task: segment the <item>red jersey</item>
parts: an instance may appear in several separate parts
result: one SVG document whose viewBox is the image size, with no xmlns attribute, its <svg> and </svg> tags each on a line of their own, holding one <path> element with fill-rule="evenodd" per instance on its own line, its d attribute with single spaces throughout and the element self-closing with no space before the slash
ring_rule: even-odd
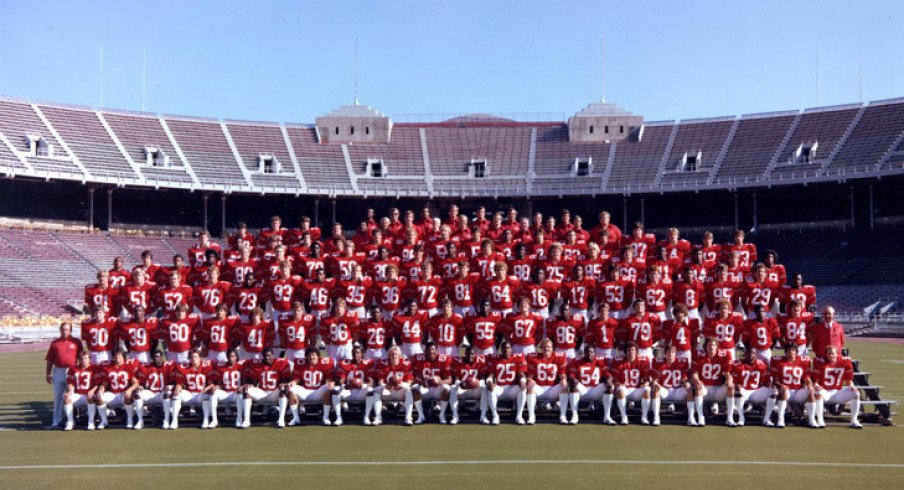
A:
<svg viewBox="0 0 904 490">
<path fill-rule="evenodd" d="M 234 333 L 234 337 L 241 342 L 242 347 L 246 353 L 257 354 L 262 353 L 265 348 L 272 346 L 274 335 L 273 326 L 272 322 L 262 321 L 256 324 L 245 323 L 239 324 Z"/>
<path fill-rule="evenodd" d="M 420 309 L 429 309 L 438 308 L 440 296 L 440 291 L 443 285 L 443 282 L 440 276 L 434 275 L 432 276 L 410 281 L 410 289 L 416 299 Z"/>
<path fill-rule="evenodd" d="M 553 302 L 558 298 L 559 290 L 562 285 L 558 282 L 550 280 L 545 280 L 542 284 L 537 284 L 534 282 L 526 283 L 522 283 L 520 295 L 528 296 L 531 301 L 531 308 L 536 310 L 547 309 L 552 301 Z"/>
<path fill-rule="evenodd" d="M 149 313 L 151 309 L 151 298 L 154 286 L 154 283 L 147 282 L 140 286 L 133 284 L 128 285 L 121 288 L 119 294 L 119 302 L 127 311 L 130 315 L 134 315 L 136 306 L 142 306 Z"/>
<path fill-rule="evenodd" d="M 459 315 L 453 313 L 451 317 L 447 318 L 441 313 L 431 318 L 428 323 L 428 330 L 432 340 L 437 346 L 444 347 L 455 347 L 461 344 L 464 333 L 464 319 Z"/>
<path fill-rule="evenodd" d="M 722 318 L 718 315 L 707 316 L 704 321 L 703 337 L 712 337 L 717 340 L 719 349 L 726 350 L 733 350 L 744 329 L 744 318 L 742 314 L 735 312 L 730 312 L 727 318 Z"/>
<path fill-rule="evenodd" d="M 163 320 L 161 328 L 161 336 L 166 343 L 168 351 L 181 352 L 190 350 L 193 344 L 194 339 L 200 331 L 200 317 L 194 314 L 191 314 L 182 319 L 173 318 Z"/>
<path fill-rule="evenodd" d="M 615 334 L 619 324 L 618 320 L 610 317 L 605 319 L 599 318 L 590 321 L 585 330 L 584 338 L 584 342 L 592 344 L 595 347 L 601 349 L 610 349 L 614 347 Z"/>
<path fill-rule="evenodd" d="M 360 279 L 345 280 L 338 283 L 337 289 L 339 296 L 345 299 L 346 303 L 349 308 L 356 308 L 365 306 L 368 293 L 373 285 L 371 278 L 365 277 Z"/>
<path fill-rule="evenodd" d="M 119 270 L 110 269 L 108 272 L 108 275 L 110 287 L 118 291 L 121 288 L 127 285 L 131 280 L 131 273 L 127 270 L 123 269 Z"/>
<path fill-rule="evenodd" d="M 82 322 L 81 329 L 81 337 L 86 343 L 88 350 L 92 352 L 100 352 L 111 351 L 113 348 L 113 341 L 117 323 L 115 319 L 110 318 L 100 322 L 89 320 Z"/>
<path fill-rule="evenodd" d="M 494 378 L 497 384 L 501 386 L 507 386 L 515 384 L 521 374 L 525 372 L 526 364 L 524 357 L 519 354 L 515 354 L 509 357 L 492 356 L 487 359 L 487 370 Z"/>
<path fill-rule="evenodd" d="M 310 363 L 305 359 L 299 360 L 294 363 L 294 368 L 292 371 L 291 378 L 304 388 L 310 390 L 318 389 L 328 381 L 334 379 L 335 364 L 330 357 L 319 358 L 316 363 Z"/>
<path fill-rule="evenodd" d="M 854 372 L 852 362 L 850 358 L 838 356 L 835 363 L 830 363 L 824 359 L 818 358 L 813 361 L 811 373 L 811 379 L 826 390 L 839 390 L 852 383 Z"/>
<path fill-rule="evenodd" d="M 265 294 L 267 300 L 275 310 L 284 311 L 288 311 L 292 309 L 292 305 L 300 295 L 299 295 L 301 280 L 298 276 L 293 276 L 287 279 L 278 279 L 269 283 L 267 286 Z"/>
<path fill-rule="evenodd" d="M 168 361 L 159 366 L 153 363 L 139 367 L 135 375 L 143 388 L 156 393 L 162 392 L 165 386 L 174 383 L 173 374 L 177 366 L 174 362 Z"/>
<path fill-rule="evenodd" d="M 706 386 L 718 386 L 724 384 L 724 375 L 730 373 L 731 360 L 726 356 L 717 354 L 714 358 L 703 356 L 695 358 L 693 362 L 692 371 L 696 373 L 700 381 Z"/>
<path fill-rule="evenodd" d="M 230 303 L 235 305 L 235 307 L 239 314 L 245 316 L 249 316 L 252 310 L 260 306 L 264 303 L 262 296 L 262 288 L 258 287 L 252 287 L 250 288 L 240 288 L 232 290 Z"/>
<path fill-rule="evenodd" d="M 650 365 L 648 360 L 642 358 L 638 358 L 631 362 L 626 358 L 615 363 L 611 370 L 616 385 L 623 386 L 630 389 L 640 387 L 643 383 L 650 373 Z"/>
<path fill-rule="evenodd" d="M 651 376 L 657 381 L 659 385 L 667 389 L 682 388 L 685 384 L 687 374 L 691 367 L 689 359 L 683 358 L 676 358 L 671 364 L 665 360 L 653 362 L 651 370 Z"/>
<path fill-rule="evenodd" d="M 735 297 L 740 287 L 739 283 L 729 280 L 722 282 L 714 282 L 708 285 L 705 298 L 705 303 L 710 312 L 718 309 L 717 303 L 723 300 L 728 300 L 733 307 L 737 302 Z"/>
<path fill-rule="evenodd" d="M 675 283 L 672 292 L 672 300 L 674 304 L 684 304 L 689 310 L 698 309 L 705 294 L 705 290 L 701 282 L 696 281 L 689 283 L 683 281 Z"/>
<path fill-rule="evenodd" d="M 784 357 L 776 359 L 773 359 L 771 365 L 771 376 L 775 383 L 783 385 L 787 388 L 792 390 L 801 389 L 809 378 L 810 366 L 810 359 L 807 357 L 797 357 L 793 362 Z"/>
<path fill-rule="evenodd" d="M 788 315 L 782 315 L 777 318 L 780 329 L 782 340 L 786 343 L 800 346 L 808 344 L 808 339 L 807 334 L 813 321 L 813 313 L 803 313 L 798 317 L 792 317 Z"/>
<path fill-rule="evenodd" d="M 480 277 L 486 280 L 494 277 L 495 273 L 494 268 L 496 263 L 506 263 L 506 257 L 502 254 L 498 252 L 493 252 L 488 255 L 479 254 L 471 259 L 471 269 L 479 273 Z"/>
<path fill-rule="evenodd" d="M 466 278 L 457 277 L 446 279 L 443 295 L 451 299 L 454 305 L 461 308 L 467 308 L 473 306 L 473 303 L 478 281 L 480 280 L 480 276 L 476 274 L 469 274 Z"/>
<path fill-rule="evenodd" d="M 413 379 L 411 363 L 407 360 L 401 359 L 398 364 L 394 365 L 390 364 L 389 360 L 384 360 L 375 364 L 370 374 L 372 378 L 378 381 L 386 381 L 390 378 L 394 378 L 398 383 L 409 382 Z"/>
<path fill-rule="evenodd" d="M 473 348 L 484 350 L 494 346 L 496 341 L 496 333 L 500 326 L 503 320 L 501 316 L 494 313 L 484 317 L 478 316 L 468 316 L 465 320 L 465 328 L 467 333 L 471 335 Z"/>
<path fill-rule="evenodd" d="M 357 331 L 357 339 L 363 343 L 367 349 L 382 349 L 386 347 L 386 338 L 389 333 L 385 323 L 380 320 L 371 320 L 367 322 L 359 325 Z"/>
<path fill-rule="evenodd" d="M 508 276 L 503 281 L 495 278 L 486 281 L 482 289 L 483 293 L 490 299 L 490 307 L 495 310 L 505 310 L 513 307 L 515 299 L 515 295 L 521 282 L 515 277 Z"/>
<path fill-rule="evenodd" d="M 458 357 L 454 358 L 451 365 L 450 372 L 453 378 L 458 381 L 462 381 L 468 379 L 480 380 L 487 372 L 487 365 L 485 359 L 481 356 L 475 356 L 473 362 L 468 363 L 464 358 Z"/>
<path fill-rule="evenodd" d="M 509 341 L 514 345 L 535 345 L 539 328 L 543 321 L 542 317 L 537 314 L 530 313 L 524 315 L 514 312 L 506 315 L 502 328 L 502 332 Z"/>
<path fill-rule="evenodd" d="M 778 324 L 774 318 L 766 318 L 763 322 L 759 322 L 755 319 L 745 321 L 744 328 L 741 338 L 745 345 L 760 350 L 771 349 L 775 340 L 779 339 L 781 335 Z"/>
<path fill-rule="evenodd" d="M 657 340 L 660 324 L 660 320 L 658 316 L 650 313 L 646 313 L 638 318 L 635 314 L 622 320 L 619 327 L 624 333 L 626 340 L 636 343 L 638 349 L 647 349 L 652 347 L 653 343 Z"/>
<path fill-rule="evenodd" d="M 513 259 L 510 263 L 509 268 L 512 276 L 523 282 L 530 281 L 534 267 L 534 259 L 525 257 L 524 259 Z"/>
<path fill-rule="evenodd" d="M 549 259 L 542 263 L 542 269 L 544 270 L 546 279 L 552 281 L 559 283 L 563 282 L 570 274 L 570 272 L 573 268 L 574 262 L 563 258 L 556 262 Z"/>
<path fill-rule="evenodd" d="M 157 318 L 146 318 L 144 322 L 140 323 L 132 321 L 119 323 L 116 329 L 116 341 L 123 340 L 130 352 L 149 352 L 152 344 L 159 336 L 159 326 Z"/>
<path fill-rule="evenodd" d="M 754 359 L 753 363 L 748 363 L 741 361 L 736 361 L 731 367 L 730 373 L 732 374 L 733 382 L 740 386 L 740 388 L 747 390 L 755 390 L 764 386 L 768 386 L 769 376 L 769 368 L 765 362 L 759 359 Z"/>
<path fill-rule="evenodd" d="M 320 322 L 320 330 L 325 342 L 330 345 L 337 346 L 346 345 L 352 341 L 353 334 L 359 322 L 357 315 L 347 311 L 342 317 L 330 317 L 322 318 Z"/>
<path fill-rule="evenodd" d="M 630 281 L 622 280 L 616 281 L 607 281 L 599 284 L 597 288 L 597 294 L 599 300 L 608 304 L 611 311 L 622 311 L 629 307 L 633 297 L 633 286 Z"/>
<path fill-rule="evenodd" d="M 231 289 L 231 284 L 225 281 L 221 281 L 212 285 L 208 284 L 197 286 L 194 290 L 195 304 L 202 313 L 210 314 L 215 313 L 218 306 L 226 301 L 226 297 Z"/>
<path fill-rule="evenodd" d="M 700 332 L 700 324 L 698 320 L 688 318 L 683 322 L 679 322 L 675 320 L 669 320 L 663 323 L 662 330 L 662 337 L 670 345 L 674 345 L 679 352 L 685 352 L 693 350 L 696 346 Z"/>
<path fill-rule="evenodd" d="M 665 312 L 668 308 L 671 297 L 671 286 L 669 283 L 661 282 L 657 284 L 647 283 L 639 287 L 637 293 L 639 297 L 643 298 L 646 304 L 646 309 L 648 312 L 657 313 Z"/>
<path fill-rule="evenodd" d="M 184 285 L 174 288 L 163 288 L 158 290 L 155 299 L 156 306 L 162 308 L 167 315 L 173 315 L 175 309 L 178 305 L 183 304 L 190 306 L 192 305 L 193 290 L 190 286 Z"/>
<path fill-rule="evenodd" d="M 543 357 L 539 352 L 526 356 L 526 374 L 533 379 L 536 384 L 540 386 L 553 386 L 559 382 L 559 375 L 563 376 L 567 374 L 567 365 L 568 361 L 564 354 L 558 353 L 554 353 L 548 358 Z"/>
<path fill-rule="evenodd" d="M 236 288 L 242 287 L 247 276 L 257 277 L 256 272 L 259 267 L 259 260 L 251 258 L 247 261 L 236 261 L 228 264 L 224 274 L 224 278 L 231 282 L 232 286 Z"/>
<path fill-rule="evenodd" d="M 634 237 L 633 235 L 622 236 L 622 245 L 630 246 L 634 252 L 634 257 L 641 258 L 646 258 L 656 245 L 655 235 L 651 234 L 644 234 L 639 238 Z"/>
<path fill-rule="evenodd" d="M 300 350 L 306 349 L 310 344 L 310 340 L 315 334 L 316 319 L 313 315 L 303 314 L 301 318 L 297 320 L 293 317 L 279 322 L 278 327 L 278 336 L 282 347 L 287 349 Z"/>
<path fill-rule="evenodd" d="M 741 287 L 738 293 L 741 304 L 745 311 L 752 312 L 757 305 L 762 305 L 765 312 L 770 312 L 777 297 L 778 288 L 778 283 L 767 281 L 765 283 L 751 282 L 744 283 Z"/>
<path fill-rule="evenodd" d="M 584 276 L 594 280 L 597 282 L 602 282 L 606 280 L 606 272 L 609 262 L 610 261 L 602 257 L 599 257 L 595 259 L 587 259 L 580 262 L 581 267 L 584 269 Z"/>
<path fill-rule="evenodd" d="M 111 365 L 101 368 L 96 372 L 101 380 L 97 384 L 103 384 L 108 391 L 118 394 L 123 392 L 131 386 L 132 380 L 136 371 L 141 365 L 133 362 L 126 362 L 119 366 Z"/>
<path fill-rule="evenodd" d="M 242 374 L 244 370 L 244 361 L 240 361 L 232 366 L 225 364 L 220 365 L 210 374 L 212 382 L 217 384 L 223 390 L 232 393 L 236 391 L 242 384 Z"/>
<path fill-rule="evenodd" d="M 286 381 L 291 375 L 291 364 L 285 359 L 276 358 L 271 365 L 266 364 L 263 360 L 259 361 L 245 363 L 243 377 L 263 390 L 270 391 L 277 389 L 280 383 Z"/>
<path fill-rule="evenodd" d="M 572 309 L 587 309 L 590 302 L 596 294 L 596 280 L 592 278 L 586 278 L 580 281 L 569 280 L 563 283 L 563 296 L 568 302 Z"/>
<path fill-rule="evenodd" d="M 737 245 L 732 243 L 723 245 L 721 252 L 726 261 L 730 258 L 733 252 L 737 251 L 740 257 L 739 264 L 744 270 L 749 270 L 752 264 L 756 262 L 757 258 L 757 250 L 755 245 L 751 243 L 746 243 L 742 245 Z"/>
<path fill-rule="evenodd" d="M 371 294 L 383 311 L 394 311 L 400 309 L 402 298 L 402 292 L 407 289 L 407 280 L 402 277 L 397 280 L 392 282 L 388 281 L 377 281 L 374 285 Z"/>
<path fill-rule="evenodd" d="M 567 370 L 568 375 L 578 383 L 587 387 L 593 387 L 599 385 L 602 380 L 609 375 L 605 360 L 595 358 L 589 361 L 581 357 L 572 360 L 569 364 Z"/>
<path fill-rule="evenodd" d="M 85 368 L 74 367 L 69 369 L 67 373 L 66 381 L 68 385 L 73 385 L 75 394 L 86 395 L 90 390 L 96 386 L 99 380 L 98 376 L 98 372 L 103 372 L 101 366 L 89 366 Z"/>
<path fill-rule="evenodd" d="M 212 318 L 204 321 L 202 327 L 198 336 L 205 344 L 209 350 L 223 352 L 229 349 L 232 345 L 232 335 L 234 331 L 239 324 L 239 318 L 236 316 L 228 316 L 222 319 Z"/>
<path fill-rule="evenodd" d="M 85 302 L 89 307 L 91 311 L 102 311 L 109 314 L 114 307 L 114 301 L 119 293 L 119 290 L 112 287 L 102 288 L 97 285 L 90 285 L 85 287 Z"/>
<path fill-rule="evenodd" d="M 182 386 L 183 388 L 192 393 L 198 393 L 204 390 L 207 385 L 211 382 L 211 376 L 215 368 L 210 361 L 202 361 L 198 367 L 194 367 L 190 365 L 186 365 L 177 367 L 175 373 L 176 383 Z"/>
<path fill-rule="evenodd" d="M 584 317 L 575 315 L 568 319 L 564 320 L 558 317 L 546 319 L 546 334 L 553 342 L 556 349 L 572 349 L 576 347 L 579 333 L 581 333 L 584 327 Z"/>
<path fill-rule="evenodd" d="M 356 363 L 351 360 L 346 360 L 340 361 L 335 371 L 335 376 L 339 382 L 346 383 L 351 380 L 357 380 L 363 386 L 373 368 L 374 362 L 368 359 L 363 359 L 360 363 Z"/>
<path fill-rule="evenodd" d="M 412 357 L 413 373 L 414 379 L 418 380 L 422 382 L 426 382 L 434 377 L 443 378 L 448 377 L 451 373 L 452 357 L 440 354 L 435 359 L 431 361 L 427 359 L 425 354 L 418 354 Z"/>
<path fill-rule="evenodd" d="M 401 343 L 414 344 L 418 344 L 423 342 L 424 329 L 429 321 L 428 313 L 419 311 L 416 316 L 411 316 L 407 314 L 396 314 L 393 318 L 393 334 L 401 339 Z"/>
<path fill-rule="evenodd" d="M 804 311 L 809 310 L 816 302 L 816 290 L 814 286 L 810 285 L 805 285 L 800 288 L 795 288 L 786 284 L 779 290 L 778 295 L 779 301 L 783 306 L 785 311 L 789 311 L 790 303 L 794 301 L 801 301 L 804 305 Z"/>
</svg>

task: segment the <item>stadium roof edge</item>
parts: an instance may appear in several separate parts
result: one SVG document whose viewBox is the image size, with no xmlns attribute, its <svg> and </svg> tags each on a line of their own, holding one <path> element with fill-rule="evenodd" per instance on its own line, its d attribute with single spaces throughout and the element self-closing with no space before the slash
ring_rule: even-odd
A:
<svg viewBox="0 0 904 490">
<path fill-rule="evenodd" d="M 814 107 L 805 109 L 803 112 L 808 113 L 813 113 L 833 111 L 851 109 L 863 107 L 863 103 L 851 103 L 849 104 L 843 104 L 828 106 Z"/>
<path fill-rule="evenodd" d="M 770 112 L 756 113 L 744 114 L 739 117 L 742 119 L 751 119 L 773 117 L 785 116 L 796 115 L 801 112 L 798 110 L 787 110 L 785 111 L 774 111 Z"/>
<path fill-rule="evenodd" d="M 880 100 L 871 101 L 867 104 L 870 106 L 875 106 L 892 104 L 899 103 L 904 103 L 904 97 L 893 98 Z"/>
<path fill-rule="evenodd" d="M 709 123 L 716 122 L 733 121 L 737 119 L 737 116 L 731 115 L 731 116 L 710 117 L 704 118 L 681 119 L 678 124 L 686 124 Z"/>
<path fill-rule="evenodd" d="M 222 119 L 222 123 L 223 122 L 227 124 L 251 126 L 259 126 L 278 127 L 280 124 L 280 122 L 274 121 L 262 121 L 252 120 L 230 119 Z"/>
</svg>

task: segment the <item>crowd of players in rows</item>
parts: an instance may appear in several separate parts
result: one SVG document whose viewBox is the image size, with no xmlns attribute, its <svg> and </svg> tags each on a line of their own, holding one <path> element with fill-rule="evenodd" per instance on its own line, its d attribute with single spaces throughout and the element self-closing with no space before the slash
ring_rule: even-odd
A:
<svg viewBox="0 0 904 490">
<path fill-rule="evenodd" d="M 242 225 L 223 247 L 203 232 L 188 253 L 188 263 L 178 254 L 170 265 L 159 266 L 148 251 L 131 271 L 119 259 L 84 290 L 90 316 L 80 327 L 84 346 L 58 394 L 71 430 L 74 406 L 87 406 L 90 428 L 107 426 L 107 407 L 124 407 L 128 427 L 141 428 L 146 405 L 163 407 L 163 428 L 177 428 L 182 405 L 202 407 L 204 428 L 218 426 L 217 404 L 235 406 L 237 427 L 249 427 L 252 403 L 277 405 L 277 424 L 298 424 L 305 406 L 322 405 L 324 425 L 341 425 L 344 404 L 364 401 L 364 424 L 381 424 L 383 402 L 401 403 L 406 426 L 426 421 L 424 403 L 439 405 L 438 422 L 458 424 L 460 400 L 477 401 L 482 424 L 499 424 L 498 401 L 512 401 L 517 424 L 534 424 L 538 403 L 558 404 L 561 423 L 577 423 L 579 402 L 601 404 L 605 424 L 628 423 L 627 402 L 640 403 L 642 424 L 659 425 L 661 403 L 687 404 L 689 425 L 705 425 L 705 411 L 727 404 L 727 425 L 743 425 L 748 404 L 766 404 L 763 424 L 783 427 L 789 401 L 806 409 L 810 427 L 824 427 L 824 403 L 851 403 L 851 427 L 858 427 L 859 397 L 850 360 L 841 356 L 845 335 L 830 306 L 815 321 L 815 289 L 795 274 L 789 282 L 774 250 L 761 255 L 739 229 L 730 243 L 716 244 L 710 232 L 693 245 L 672 228 L 660 242 L 638 223 L 624 236 L 603 211 L 596 226 L 588 231 L 564 209 L 559 221 L 539 215 L 519 220 L 514 209 L 488 217 L 482 207 L 471 218 L 452 206 L 446 220 L 432 218 L 426 207 L 417 221 L 412 210 L 376 220 L 372 209 L 349 238 L 338 223 L 327 238 L 304 217 L 298 229 L 285 229 L 277 216 L 255 237 Z M 618 423 L 610 416 L 613 401 L 620 411 Z M 56 359 L 48 354 L 48 382 Z M 775 347 L 784 351 L 784 357 L 771 359 Z"/>
</svg>

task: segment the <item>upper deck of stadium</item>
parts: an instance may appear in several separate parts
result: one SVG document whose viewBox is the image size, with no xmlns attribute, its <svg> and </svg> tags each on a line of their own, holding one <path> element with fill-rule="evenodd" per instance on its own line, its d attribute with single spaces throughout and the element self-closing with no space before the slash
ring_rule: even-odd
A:
<svg viewBox="0 0 904 490">
<path fill-rule="evenodd" d="M 427 198 L 462 197 L 622 195 L 831 182 L 904 174 L 904 98 L 801 110 L 675 121 L 642 122 L 631 128 L 617 128 L 624 138 L 601 136 L 594 141 L 574 141 L 567 121 L 520 121 L 481 113 L 436 121 L 394 122 L 367 106 L 347 106 L 326 116 L 352 116 L 364 121 L 358 133 L 372 134 L 368 121 L 384 122 L 385 141 L 330 137 L 333 129 L 314 124 L 224 120 L 124 111 L 0 98 L 0 171 L 7 176 L 101 184 L 119 187 L 167 188 L 231 193 L 377 197 L 382 196 Z M 592 104 L 582 113 L 588 113 L 606 104 Z M 609 135 L 609 126 L 597 130 Z"/>
</svg>

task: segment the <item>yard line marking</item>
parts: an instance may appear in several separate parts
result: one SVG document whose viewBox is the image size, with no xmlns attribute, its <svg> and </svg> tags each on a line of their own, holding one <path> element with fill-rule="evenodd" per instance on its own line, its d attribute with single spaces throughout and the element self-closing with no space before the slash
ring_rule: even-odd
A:
<svg viewBox="0 0 904 490">
<path fill-rule="evenodd" d="M 447 461 L 255 461 L 233 462 L 154 463 L 75 464 L 61 465 L 18 465 L 0 466 L 0 471 L 7 470 L 79 469 L 159 468 L 180 467 L 233 467 L 256 466 L 425 466 L 462 465 L 515 465 L 538 464 L 599 465 L 744 465 L 771 466 L 828 467 L 904 469 L 904 464 L 886 463 L 815 462 L 771 461 L 703 461 L 681 460 L 672 461 L 650 460 L 451 460 Z"/>
</svg>

